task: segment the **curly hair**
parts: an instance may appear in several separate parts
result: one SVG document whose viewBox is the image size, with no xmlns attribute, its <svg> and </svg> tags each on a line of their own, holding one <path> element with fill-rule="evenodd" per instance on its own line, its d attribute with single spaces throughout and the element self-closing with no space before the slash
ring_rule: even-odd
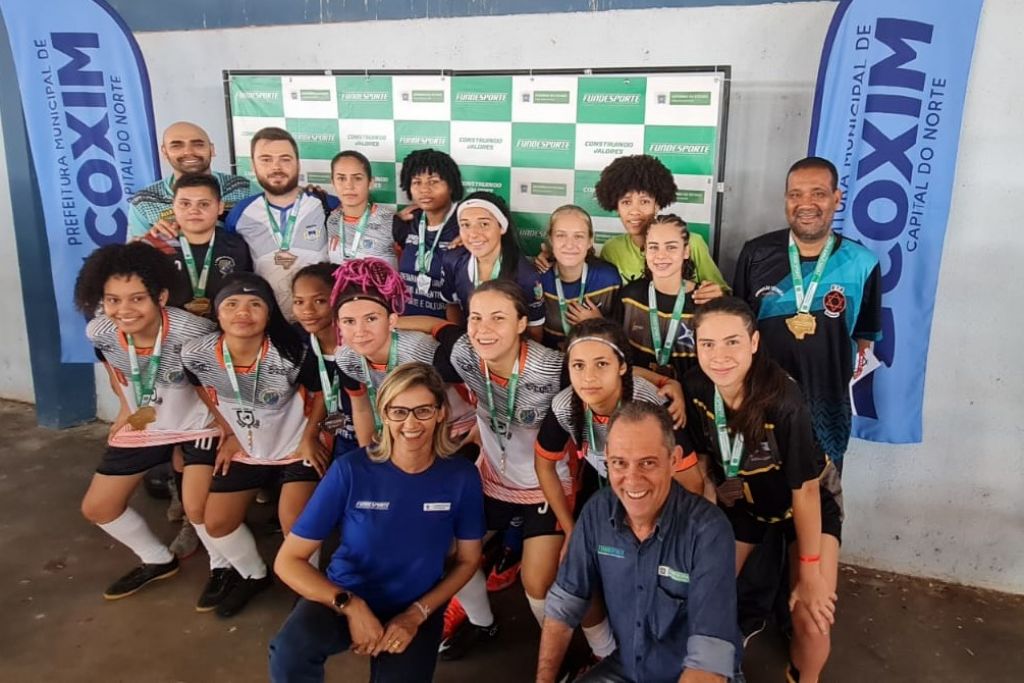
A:
<svg viewBox="0 0 1024 683">
<path fill-rule="evenodd" d="M 658 214 L 648 227 L 648 232 L 653 225 L 674 225 L 679 228 L 682 236 L 684 245 L 689 245 L 690 241 L 690 235 L 686 221 L 674 213 Z M 692 259 L 688 258 L 684 262 L 682 268 L 682 276 L 684 281 L 687 280 L 696 281 L 697 276 L 696 267 Z M 649 267 L 645 261 L 644 270 L 644 276 L 650 279 L 654 277 Z"/>
<path fill-rule="evenodd" d="M 74 293 L 75 307 L 89 319 L 93 318 L 103 298 L 105 285 L 110 278 L 138 276 L 154 302 L 158 302 L 161 293 L 170 289 L 176 279 L 176 272 L 171 259 L 146 242 L 137 241 L 126 244 L 111 244 L 98 248 L 87 257 L 77 277 Z"/>
<path fill-rule="evenodd" d="M 448 184 L 452 201 L 456 202 L 462 199 L 464 191 L 460 169 L 454 160 L 444 152 L 428 148 L 414 151 L 407 155 L 402 162 L 402 168 L 400 176 L 400 186 L 404 193 L 411 199 L 411 186 L 413 178 L 424 173 L 435 173 Z"/>
<path fill-rule="evenodd" d="M 336 316 L 341 305 L 353 295 L 365 294 L 377 300 L 390 312 L 402 315 L 409 300 L 409 293 L 401 277 L 386 261 L 376 258 L 348 259 L 334 271 L 334 283 L 331 298 L 332 308 Z"/>
<path fill-rule="evenodd" d="M 585 337 L 598 337 L 606 340 L 615 345 L 621 353 L 620 362 L 626 366 L 626 372 L 621 377 L 622 384 L 620 401 L 624 403 L 633 399 L 634 390 L 633 366 L 630 351 L 630 345 L 624 329 L 617 323 L 606 318 L 592 318 L 583 321 L 571 329 L 567 339 L 567 350 L 564 359 L 564 375 L 568 376 L 570 353 L 568 349 L 574 340 Z M 583 445 L 584 413 L 583 402 L 574 390 L 571 399 L 571 416 L 575 431 L 572 437 L 577 445 Z"/>
<path fill-rule="evenodd" d="M 655 157 L 647 155 L 631 155 L 617 158 L 602 170 L 595 188 L 595 196 L 600 206 L 607 211 L 615 211 L 620 200 L 630 192 L 643 192 L 649 194 L 660 208 L 668 206 L 676 201 L 677 187 L 671 172 L 662 162 Z"/>
</svg>

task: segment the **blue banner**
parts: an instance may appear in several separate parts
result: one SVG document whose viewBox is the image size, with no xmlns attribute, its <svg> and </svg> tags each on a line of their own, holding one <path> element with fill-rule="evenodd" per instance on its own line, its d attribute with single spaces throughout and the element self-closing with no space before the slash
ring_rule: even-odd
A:
<svg viewBox="0 0 1024 683">
<path fill-rule="evenodd" d="M 73 288 L 83 259 L 100 245 L 125 242 L 127 223 L 127 197 L 160 177 L 148 73 L 136 41 L 119 16 L 103 0 L 0 0 L 0 8 L 10 39 L 47 232 L 53 281 L 61 331 L 61 360 L 68 363 L 95 362 L 95 356 L 84 335 L 84 318 L 73 306 Z"/>
<path fill-rule="evenodd" d="M 871 248 L 880 261 L 883 280 L 883 339 L 874 348 L 875 359 L 862 360 L 862 372 L 852 385 L 854 437 L 902 444 L 922 441 L 922 409 L 926 363 L 937 282 L 953 184 L 964 101 L 982 0 L 939 2 L 932 0 L 841 0 L 825 40 L 816 88 L 809 152 L 833 161 L 839 170 L 843 200 L 835 215 L 834 230 Z"/>
</svg>

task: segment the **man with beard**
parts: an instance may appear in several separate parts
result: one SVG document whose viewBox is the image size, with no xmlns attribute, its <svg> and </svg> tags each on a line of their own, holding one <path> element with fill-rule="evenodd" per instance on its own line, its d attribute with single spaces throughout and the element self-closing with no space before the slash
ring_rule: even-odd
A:
<svg viewBox="0 0 1024 683">
<path fill-rule="evenodd" d="M 855 365 L 855 353 L 864 352 L 881 337 L 881 280 L 878 260 L 868 249 L 832 231 L 833 215 L 842 198 L 836 169 L 830 161 L 813 156 L 794 163 L 786 178 L 786 213 L 789 229 L 771 232 L 746 242 L 738 258 L 733 288 L 735 295 L 746 300 L 758 316 L 763 348 L 798 382 L 808 402 L 817 441 L 840 469 L 851 431 L 851 409 L 849 387 Z"/>
<path fill-rule="evenodd" d="M 270 283 L 282 311 L 291 319 L 291 279 L 304 266 L 327 260 L 327 233 L 325 225 L 326 216 L 338 205 L 338 199 L 299 188 L 299 156 L 296 141 L 287 131 L 276 127 L 267 127 L 256 132 L 251 141 L 251 155 L 254 173 L 264 192 L 239 202 L 229 214 L 225 222 L 226 231 L 240 234 L 249 246 L 256 272 Z"/>
<path fill-rule="evenodd" d="M 172 168 L 172 175 L 139 190 L 129 200 L 128 239 L 139 239 L 155 227 L 161 235 L 176 237 L 178 227 L 174 224 L 173 201 L 175 179 L 187 173 L 212 175 L 218 182 L 225 212 L 230 211 L 234 204 L 251 195 L 254 191 L 248 179 L 238 176 L 209 170 L 215 149 L 206 132 L 200 127 L 192 123 L 182 121 L 171 124 L 165 131 L 160 149 L 164 158 Z"/>
</svg>

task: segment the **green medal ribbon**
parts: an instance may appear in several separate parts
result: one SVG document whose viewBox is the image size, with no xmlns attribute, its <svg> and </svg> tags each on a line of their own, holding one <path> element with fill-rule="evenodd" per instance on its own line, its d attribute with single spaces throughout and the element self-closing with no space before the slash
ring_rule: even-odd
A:
<svg viewBox="0 0 1024 683">
<path fill-rule="evenodd" d="M 714 397 L 714 416 L 721 457 L 726 478 L 730 479 L 735 478 L 738 474 L 744 449 L 744 440 L 742 434 L 738 434 L 734 441 L 730 442 L 723 400 L 716 387 Z"/>
<path fill-rule="evenodd" d="M 425 211 L 422 212 L 418 226 L 418 230 L 419 242 L 417 247 L 416 268 L 417 272 L 425 274 L 429 273 L 432 263 L 432 259 L 438 244 L 445 225 L 455 209 L 454 204 L 448 214 L 445 220 L 437 230 L 433 243 L 428 253 L 425 250 L 427 228 L 427 215 Z"/>
<path fill-rule="evenodd" d="M 360 355 L 362 371 L 367 380 L 366 385 L 371 408 L 374 417 L 375 429 L 379 432 L 383 426 L 383 423 L 377 409 L 377 389 L 374 385 L 369 366 L 365 357 Z M 392 330 L 386 371 L 389 373 L 398 365 L 398 331 Z"/>
<path fill-rule="evenodd" d="M 233 362 L 226 340 L 222 340 L 221 344 L 223 357 L 225 366 L 228 376 L 236 401 L 239 405 L 244 407 L 246 405 L 241 394 L 237 377 Z M 255 409 L 257 390 L 260 368 L 263 352 L 262 345 L 256 359 L 253 386 L 253 397 L 251 403 L 251 409 Z"/>
<path fill-rule="evenodd" d="M 298 217 L 303 195 L 301 192 L 292 207 L 286 220 L 284 229 L 281 228 L 271 209 L 269 202 L 264 194 L 263 199 L 269 222 L 269 229 L 280 251 L 289 251 L 294 234 L 294 228 Z"/>
<path fill-rule="evenodd" d="M 557 272 L 557 267 L 556 265 L 555 282 L 555 286 L 557 295 L 561 321 L 564 333 L 567 337 L 570 331 L 570 326 L 567 319 L 567 302 L 562 285 L 562 281 Z M 580 281 L 580 288 L 577 303 L 583 305 L 588 272 L 588 265 L 584 261 L 582 275 Z"/>
<path fill-rule="evenodd" d="M 515 414 L 515 403 L 519 380 L 520 360 L 517 356 L 507 388 L 506 415 L 507 433 L 499 423 L 490 374 L 489 368 L 486 362 L 483 363 L 484 374 L 490 421 L 490 425 L 498 440 L 501 451 L 501 469 L 504 474 L 507 456 L 506 439 L 510 436 L 512 424 Z"/>
<path fill-rule="evenodd" d="M 310 335 L 312 349 L 317 359 L 318 369 L 326 408 L 328 415 L 336 413 L 340 402 L 340 378 L 337 373 L 332 381 L 326 367 L 322 351 L 315 333 Z"/>
<path fill-rule="evenodd" d="M 192 253 L 191 246 L 184 234 L 180 240 L 180 244 L 193 292 L 193 296 L 197 298 L 205 297 L 206 290 L 212 259 L 215 237 L 215 232 L 210 240 L 201 272 L 197 272 L 195 259 Z"/>
<path fill-rule="evenodd" d="M 605 454 L 605 445 L 601 445 L 597 439 L 593 424 L 593 411 L 588 407 L 584 413 L 584 419 L 586 431 L 585 435 L 587 447 L 587 452 L 593 451 L 597 457 L 603 459 Z M 600 471 L 598 479 L 599 485 L 602 488 L 607 485 L 607 463 L 605 466 L 605 473 L 602 477 Z M 621 401 L 617 404 L 616 409 L 621 405 Z"/>
<path fill-rule="evenodd" d="M 136 347 L 132 335 L 126 335 L 131 373 L 131 382 L 137 409 L 151 404 L 155 396 L 155 387 L 162 350 L 162 322 L 144 374 L 141 372 Z"/>
<path fill-rule="evenodd" d="M 680 289 L 677 295 L 664 341 L 662 340 L 657 306 L 656 290 L 653 282 L 650 283 L 648 293 L 649 319 L 652 341 L 652 347 L 658 366 L 666 366 L 671 359 L 672 351 L 681 321 L 682 313 L 685 306 L 686 294 L 685 281 L 680 283 Z"/>
<path fill-rule="evenodd" d="M 344 212 L 342 215 L 339 227 L 339 235 L 344 259 L 357 258 L 358 247 L 367 226 L 370 215 L 370 203 L 368 203 L 366 208 L 355 228 L 355 233 L 353 237 L 351 248 L 351 254 L 345 246 L 344 235 L 345 222 L 344 219 Z"/>
<path fill-rule="evenodd" d="M 472 275 L 475 288 L 480 285 L 479 274 L 478 261 L 475 257 L 471 257 L 472 271 Z M 500 254 L 492 268 L 489 280 L 497 279 L 500 273 L 502 261 Z"/>
<path fill-rule="evenodd" d="M 830 234 L 824 248 L 818 257 L 816 264 L 806 291 L 804 289 L 799 251 L 791 232 L 789 238 L 788 252 L 795 299 L 798 313 L 808 313 L 813 302 L 814 296 L 822 278 L 823 273 L 834 247 L 835 241 L 835 234 Z"/>
</svg>

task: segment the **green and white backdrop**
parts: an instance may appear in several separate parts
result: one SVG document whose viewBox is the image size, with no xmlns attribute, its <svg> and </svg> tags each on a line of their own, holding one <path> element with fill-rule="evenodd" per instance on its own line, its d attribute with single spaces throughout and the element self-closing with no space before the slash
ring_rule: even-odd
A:
<svg viewBox="0 0 1024 683">
<path fill-rule="evenodd" d="M 461 167 L 466 191 L 491 190 L 507 199 L 526 248 L 532 253 L 539 247 L 551 211 L 566 203 L 576 203 L 593 215 L 599 243 L 622 231 L 616 215 L 601 209 L 594 200 L 594 185 L 602 169 L 618 156 L 646 153 L 658 157 L 674 174 L 678 188 L 677 203 L 667 209 L 680 215 L 712 245 L 716 245 L 728 94 L 728 66 L 655 71 L 492 73 L 433 72 L 425 73 L 224 72 L 225 92 L 232 143 L 232 164 L 238 174 L 251 176 L 250 139 L 258 129 L 275 125 L 291 131 L 299 146 L 303 182 L 320 184 L 330 191 L 330 160 L 340 149 L 358 149 L 371 160 L 375 179 L 371 195 L 378 204 L 403 205 L 409 202 L 397 185 L 402 159 L 413 150 L 430 147 L 448 152 Z"/>
</svg>

